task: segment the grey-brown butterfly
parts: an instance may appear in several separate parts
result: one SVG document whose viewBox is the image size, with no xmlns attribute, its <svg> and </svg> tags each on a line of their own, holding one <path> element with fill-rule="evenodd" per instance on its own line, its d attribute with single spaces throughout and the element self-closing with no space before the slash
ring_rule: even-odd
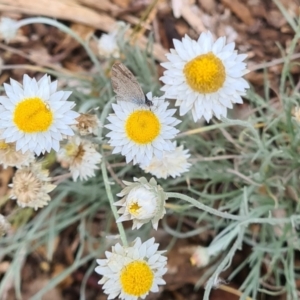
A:
<svg viewBox="0 0 300 300">
<path fill-rule="evenodd" d="M 145 95 L 140 85 L 130 70 L 122 63 L 117 62 L 112 66 L 111 75 L 111 81 L 113 89 L 116 94 L 116 100 L 132 102 L 141 106 L 146 105 L 149 107 L 154 105 Z"/>
</svg>

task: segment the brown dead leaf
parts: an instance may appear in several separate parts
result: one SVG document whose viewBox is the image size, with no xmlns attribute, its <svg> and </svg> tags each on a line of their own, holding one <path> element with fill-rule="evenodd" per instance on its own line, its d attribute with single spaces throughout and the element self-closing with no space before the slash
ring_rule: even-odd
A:
<svg viewBox="0 0 300 300">
<path fill-rule="evenodd" d="M 287 186 L 286 187 L 285 194 L 290 198 L 296 202 L 300 203 L 298 202 L 300 202 L 299 196 L 297 192 L 294 188 L 293 186 L 289 185 Z"/>
<path fill-rule="evenodd" d="M 27 54 L 28 55 L 28 59 L 32 61 L 39 62 L 39 65 L 49 66 L 49 67 L 53 68 L 51 62 L 52 56 L 50 55 L 49 54 L 46 48 L 41 44 L 37 44 L 29 48 Z"/>
<path fill-rule="evenodd" d="M 1 85 L 8 80 L 9 76 L 9 74 L 7 73 L 3 73 L 2 75 L 1 73 L 0 80 L 0 85 Z"/>
<path fill-rule="evenodd" d="M 167 266 L 168 270 L 164 278 L 167 283 L 167 289 L 171 290 L 175 290 L 187 284 L 196 284 L 196 283 L 204 272 L 204 269 L 201 270 L 196 267 L 192 266 L 190 260 L 190 253 L 187 251 L 182 251 L 189 245 L 187 240 L 179 240 L 176 244 L 168 254 L 168 262 Z"/>
<path fill-rule="evenodd" d="M 77 0 L 77 2 L 88 6 L 89 7 L 94 8 L 98 10 L 107 12 L 111 13 L 115 13 L 119 11 L 120 8 L 116 5 L 115 5 L 109 0 L 103 0 L 99 1 L 91 0 Z M 126 4 L 126 1 L 122 0 L 122 3 Z"/>
<path fill-rule="evenodd" d="M 200 16 L 201 12 L 199 8 L 195 6 L 193 10 L 190 4 L 189 6 L 185 1 L 182 7 L 181 10 L 182 17 L 188 22 L 188 24 L 197 32 L 195 33 L 199 34 L 207 29 L 204 26 Z"/>
<path fill-rule="evenodd" d="M 220 289 L 215 289 L 217 290 L 212 290 L 211 294 L 209 299 L 212 300 L 238 300 L 239 298 L 239 296 L 235 295 L 234 294 Z M 240 295 L 242 294 L 240 291 Z"/>
<path fill-rule="evenodd" d="M 69 35 L 65 35 L 65 37 L 57 46 L 54 50 L 55 54 L 61 51 L 63 52 L 59 54 L 59 60 L 61 60 L 68 56 L 73 50 L 79 46 L 79 44 L 74 38 Z M 95 28 L 81 24 L 77 23 L 73 23 L 70 28 L 83 40 L 88 40 L 91 35 L 93 35 Z"/>
<path fill-rule="evenodd" d="M 51 273 L 52 277 L 56 277 L 57 276 L 61 273 L 66 269 L 66 266 L 62 264 L 59 263 L 54 266 L 54 269 L 52 275 Z M 73 283 L 73 279 L 69 274 L 64 280 L 60 282 L 59 287 L 63 289 L 68 287 Z"/>
<path fill-rule="evenodd" d="M 24 300 L 28 300 L 32 299 L 33 294 L 34 295 L 42 289 L 49 283 L 49 279 L 45 278 L 39 278 L 35 280 L 30 282 L 30 284 L 24 286 L 24 293 L 22 293 L 22 299 Z M 61 294 L 58 288 L 54 288 L 46 293 L 43 297 L 42 300 L 62 300 L 64 299 Z"/>
<path fill-rule="evenodd" d="M 259 32 L 260 36 L 262 40 L 270 40 L 277 41 L 279 40 L 279 36 L 280 32 L 277 30 L 272 29 L 268 28 L 261 28 Z"/>
<path fill-rule="evenodd" d="M 266 78 L 269 80 L 270 80 L 274 77 L 270 74 L 267 74 L 267 75 L 261 72 L 260 73 L 256 72 L 253 72 L 249 73 L 245 76 L 246 80 L 247 80 L 253 84 L 259 86 L 263 85 Z"/>
<path fill-rule="evenodd" d="M 112 0 L 113 3 L 124 9 L 124 8 L 128 8 L 128 7 L 132 1 L 130 0 Z"/>
<path fill-rule="evenodd" d="M 78 63 L 70 61 L 66 61 L 65 63 L 64 61 L 64 67 L 70 71 L 76 73 L 84 73 L 86 71 L 82 66 L 78 65 Z"/>
<path fill-rule="evenodd" d="M 282 13 L 277 10 L 272 10 L 267 13 L 266 12 L 266 17 L 268 24 L 269 24 L 275 28 L 280 28 L 286 24 L 288 23 L 282 14 Z"/>
<path fill-rule="evenodd" d="M 42 259 L 46 259 L 48 261 L 52 261 L 52 255 L 51 258 L 48 254 L 48 252 L 46 246 L 40 246 L 35 250 L 35 254 L 36 254 Z M 60 238 L 56 237 L 51 241 L 53 252 L 54 253 L 56 251 L 59 245 L 59 239 Z"/>
<path fill-rule="evenodd" d="M 254 18 L 253 18 L 249 9 L 246 5 L 238 0 L 222 0 L 222 3 L 226 6 L 240 19 L 247 25 L 250 26 L 254 26 L 255 24 L 256 23 Z"/>
<path fill-rule="evenodd" d="M 215 12 L 216 8 L 216 4 L 215 0 L 198 0 L 199 5 L 205 10 L 203 11 L 209 12 L 207 13 L 213 14 Z"/>
<path fill-rule="evenodd" d="M 9 261 L 4 261 L 0 262 L 0 274 L 5 274 L 6 272 L 9 268 L 11 264 Z"/>
<path fill-rule="evenodd" d="M 9 167 L 7 169 L 3 169 L 1 166 L 0 175 L 0 197 L 2 197 L 6 195 L 8 190 L 8 184 L 10 181 L 12 177 L 14 172 L 13 173 L 13 168 Z"/>
<path fill-rule="evenodd" d="M 10 12 L 12 11 L 32 15 L 39 15 L 51 17 L 64 20 L 67 20 L 95 27 L 104 31 L 110 31 L 114 24 L 115 20 L 109 16 L 103 13 L 97 12 L 89 8 L 83 6 L 77 3 L 73 0 L 41 0 L 37 1 L 33 0 L 1 0 L 0 7 L 0 11 L 5 11 Z"/>
<path fill-rule="evenodd" d="M 46 16 L 58 19 L 66 20 L 96 28 L 108 33 L 110 31 L 116 27 L 116 20 L 104 13 L 96 11 L 87 7 L 82 6 L 75 0 L 53 0 L 49 2 L 48 0 L 41 0 L 37 1 L 33 0 L 17 0 L 13 1 L 9 0 L 1 0 L 0 7 L 0 11 L 9 12 L 17 12 L 32 15 L 37 15 Z M 167 51 L 159 44 L 155 43 L 153 46 L 153 55 L 159 62 L 166 61 L 165 54 Z M 148 38 L 142 36 L 137 42 L 140 47 L 144 49 L 148 46 Z"/>
</svg>

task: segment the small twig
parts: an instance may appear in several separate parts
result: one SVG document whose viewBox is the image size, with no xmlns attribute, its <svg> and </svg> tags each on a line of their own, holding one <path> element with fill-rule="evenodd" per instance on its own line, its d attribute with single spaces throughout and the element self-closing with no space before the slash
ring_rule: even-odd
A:
<svg viewBox="0 0 300 300">
<path fill-rule="evenodd" d="M 224 128 L 220 128 L 220 130 L 225 138 L 235 146 L 237 150 L 238 149 L 241 152 L 243 149 L 244 148 L 240 146 Z"/>
<path fill-rule="evenodd" d="M 225 291 L 237 296 L 242 296 L 243 293 L 240 291 L 229 286 L 227 286 L 223 284 L 219 286 L 218 285 L 218 289 Z M 247 296 L 245 299 L 248 300 L 253 300 L 253 299 Z"/>
<path fill-rule="evenodd" d="M 123 188 L 125 188 L 125 184 L 121 181 L 115 173 L 113 169 L 110 164 L 106 161 L 106 165 L 107 169 L 114 180 Z"/>
<path fill-rule="evenodd" d="M 248 177 L 240 173 L 239 171 L 231 169 L 226 169 L 226 172 L 236 175 L 241 178 L 245 180 L 247 182 L 253 185 L 257 186 L 261 186 L 262 185 L 253 181 Z"/>
<path fill-rule="evenodd" d="M 201 161 L 211 161 L 224 160 L 240 158 L 242 156 L 236 155 L 219 155 L 221 156 L 207 157 L 199 157 L 195 159 L 190 159 L 189 161 L 193 163 Z"/>
<path fill-rule="evenodd" d="M 267 283 L 262 279 L 261 278 L 260 283 L 261 285 L 273 291 L 282 292 L 282 293 L 286 291 L 286 289 L 281 286 L 278 287 L 276 286 L 271 285 Z"/>
<path fill-rule="evenodd" d="M 277 58 L 279 59 L 275 59 L 269 62 L 262 63 L 254 65 L 251 67 L 249 67 L 250 72 L 251 71 L 255 71 L 261 69 L 263 69 L 275 66 L 276 65 L 281 64 L 285 62 L 285 58 Z M 296 53 L 290 56 L 290 60 L 292 60 L 300 58 L 300 53 Z"/>
<path fill-rule="evenodd" d="M 59 175 L 52 178 L 53 184 L 57 185 L 62 182 L 66 180 L 67 179 L 72 177 L 72 174 L 71 173 L 67 173 L 65 174 Z"/>
<path fill-rule="evenodd" d="M 118 163 L 110 164 L 110 165 L 112 168 L 123 167 L 127 165 L 125 162 L 122 162 Z"/>
</svg>

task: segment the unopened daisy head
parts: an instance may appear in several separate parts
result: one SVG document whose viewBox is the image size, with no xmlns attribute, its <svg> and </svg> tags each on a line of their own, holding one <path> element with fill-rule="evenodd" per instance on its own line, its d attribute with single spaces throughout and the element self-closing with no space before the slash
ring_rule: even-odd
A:
<svg viewBox="0 0 300 300">
<path fill-rule="evenodd" d="M 191 264 L 196 266 L 200 268 L 204 267 L 208 265 L 210 261 L 210 256 L 208 251 L 207 248 L 201 246 L 197 246 L 194 250 L 194 251 L 191 257 L 190 258 Z"/>
<path fill-rule="evenodd" d="M 146 106 L 141 106 L 131 102 L 120 101 L 112 106 L 115 113 L 110 115 L 108 119 L 111 123 L 104 126 L 111 130 L 107 135 L 110 139 L 109 144 L 114 147 L 113 153 L 120 153 L 126 157 L 126 163 L 133 161 L 134 164 L 144 162 L 149 163 L 153 156 L 162 157 L 164 151 L 171 151 L 175 148 L 171 141 L 179 131 L 174 127 L 181 122 L 173 116 L 176 109 L 167 109 L 168 103 L 161 99 L 154 97 L 148 92 L 147 97 L 153 104 L 150 109 Z"/>
<path fill-rule="evenodd" d="M 95 171 L 100 168 L 97 166 L 101 161 L 102 155 L 96 151 L 96 145 L 87 140 L 82 139 L 78 136 L 73 137 L 69 138 L 67 144 L 63 145 L 57 154 L 57 159 L 61 164 L 63 168 L 69 168 L 72 175 L 74 181 L 76 181 L 78 177 L 82 180 L 86 180 L 87 178 L 95 176 Z"/>
<path fill-rule="evenodd" d="M 115 58 L 119 58 L 120 56 L 120 51 L 119 47 L 117 43 L 117 36 L 115 31 L 112 32 L 107 34 L 102 34 L 98 41 L 98 52 L 101 58 L 108 58 L 112 57 Z"/>
<path fill-rule="evenodd" d="M 140 164 L 140 166 L 145 172 L 150 173 L 158 178 L 163 178 L 165 179 L 170 176 L 174 178 L 179 176 L 183 173 L 188 171 L 191 165 L 188 161 L 188 159 L 190 156 L 188 150 L 184 150 L 182 145 L 177 147 L 176 146 L 176 142 L 173 142 L 175 149 L 172 151 L 164 151 L 162 159 L 156 158 L 158 157 L 153 157 L 149 164 Z"/>
<path fill-rule="evenodd" d="M 127 186 L 116 196 L 123 197 L 120 201 L 114 203 L 117 206 L 122 206 L 118 211 L 119 214 L 123 214 L 118 218 L 117 222 L 121 222 L 129 220 L 133 221 L 132 229 L 139 229 L 142 225 L 147 223 L 151 221 L 153 228 L 157 229 L 159 220 L 165 215 L 165 203 L 167 196 L 160 185 L 159 186 L 153 177 L 148 183 L 146 178 L 142 177 L 138 179 L 134 177 L 134 182 L 124 182 Z"/>
<path fill-rule="evenodd" d="M 226 45 L 226 37 L 220 37 L 214 42 L 211 32 L 203 32 L 196 42 L 186 35 L 181 41 L 174 39 L 174 45 L 175 49 L 171 49 L 167 57 L 169 61 L 161 64 L 166 70 L 160 79 L 165 84 L 162 88 L 165 93 L 165 98 L 170 98 L 177 99 L 176 106 L 180 106 L 180 115 L 184 115 L 191 110 L 195 122 L 203 116 L 207 122 L 215 115 L 219 120 L 222 116 L 226 117 L 227 113 L 227 108 L 232 108 L 234 103 L 243 103 L 241 96 L 245 95 L 246 90 L 250 85 L 241 77 L 248 72 L 246 65 L 243 61 L 248 55 L 243 54 L 239 54 L 234 50 L 235 44 L 233 42 Z"/>
<path fill-rule="evenodd" d="M 124 38 L 124 36 L 126 28 L 126 24 L 123 22 L 117 22 L 114 27 L 110 32 L 106 34 L 102 34 L 98 41 L 98 52 L 101 58 L 114 58 L 116 59 L 121 57 L 121 51 L 118 44 L 118 39 L 120 38 Z"/>
<path fill-rule="evenodd" d="M 13 182 L 9 185 L 12 189 L 10 198 L 17 200 L 17 204 L 21 207 L 31 207 L 36 210 L 39 208 L 46 206 L 51 199 L 48 194 L 57 186 L 51 183 L 51 178 L 47 176 L 49 175 L 49 171 L 42 168 L 42 163 L 34 163 L 29 166 L 21 168 L 17 170 L 12 180 Z"/>
<path fill-rule="evenodd" d="M 108 295 L 108 299 L 113 299 L 116 297 L 126 300 L 137 300 L 139 297 L 143 299 L 151 292 L 158 292 L 158 286 L 166 284 L 162 277 L 167 271 L 166 266 L 167 258 L 161 254 L 166 251 L 157 251 L 159 244 L 155 243 L 154 237 L 143 243 L 139 237 L 133 242 L 132 246 L 125 247 L 119 244 L 119 243 L 112 247 L 112 252 L 106 251 L 106 259 L 97 259 L 98 266 L 94 269 L 98 274 L 103 275 L 102 279 L 97 283 L 103 284 L 104 293 Z"/>
<path fill-rule="evenodd" d="M 19 28 L 18 23 L 18 21 L 12 19 L 7 17 L 1 17 L 0 22 L 0 37 L 4 39 L 7 43 L 8 42 L 14 38 L 16 37 L 18 28 Z"/>
<path fill-rule="evenodd" d="M 60 146 L 60 142 L 64 136 L 71 136 L 74 134 L 70 126 L 76 123 L 75 119 L 79 114 L 71 109 L 75 106 L 74 102 L 66 101 L 72 92 L 57 91 L 57 81 L 51 83 L 50 76 L 45 75 L 39 81 L 24 74 L 23 82 L 23 86 L 14 80 L 10 79 L 10 84 L 4 84 L 4 88 L 7 96 L 1 96 L 0 99 L 1 108 L 0 113 L 0 129 L 3 130 L 1 137 L 8 143 L 16 142 L 16 151 L 20 150 L 24 153 L 29 150 L 39 155 L 42 153 L 49 152 L 53 149 L 58 152 Z"/>
<path fill-rule="evenodd" d="M 16 151 L 16 143 L 7 143 L 3 140 L 0 140 L 0 165 L 1 163 L 5 169 L 9 166 L 19 168 L 23 166 L 27 166 L 34 161 L 35 158 L 33 152 L 27 150 L 24 154 L 20 151 Z"/>
</svg>

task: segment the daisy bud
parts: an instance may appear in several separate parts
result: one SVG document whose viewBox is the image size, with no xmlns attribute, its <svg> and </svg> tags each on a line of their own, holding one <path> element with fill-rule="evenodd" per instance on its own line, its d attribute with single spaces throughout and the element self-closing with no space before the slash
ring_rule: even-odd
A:
<svg viewBox="0 0 300 300">
<path fill-rule="evenodd" d="M 123 22 L 117 22 L 112 31 L 107 34 L 102 34 L 98 41 L 98 52 L 100 57 L 103 58 L 111 58 L 111 57 L 116 59 L 120 58 L 121 54 L 120 47 L 119 49 L 118 42 L 118 38 L 124 38 L 124 29 L 126 28 L 126 24 Z"/>
<path fill-rule="evenodd" d="M 207 266 L 210 260 L 210 257 L 206 247 L 197 246 L 195 250 L 191 257 L 190 258 L 191 264 L 196 266 L 200 268 L 201 267 L 203 267 Z"/>
<path fill-rule="evenodd" d="M 0 37 L 4 39 L 7 43 L 8 42 L 16 37 L 18 28 L 19 28 L 18 23 L 18 21 L 12 19 L 7 17 L 2 17 L 0 20 Z"/>
<path fill-rule="evenodd" d="M 121 206 L 117 213 L 123 214 L 118 218 L 117 222 L 121 222 L 129 220 L 133 221 L 132 229 L 139 229 L 142 225 L 147 223 L 151 221 L 154 229 L 157 229 L 158 225 L 158 221 L 163 217 L 166 212 L 164 207 L 167 196 L 164 192 L 160 185 L 159 186 L 153 177 L 149 182 L 143 177 L 138 179 L 134 178 L 134 183 L 127 182 L 123 182 L 128 186 L 122 190 L 117 196 L 124 198 L 114 204 L 117 206 Z"/>
</svg>

